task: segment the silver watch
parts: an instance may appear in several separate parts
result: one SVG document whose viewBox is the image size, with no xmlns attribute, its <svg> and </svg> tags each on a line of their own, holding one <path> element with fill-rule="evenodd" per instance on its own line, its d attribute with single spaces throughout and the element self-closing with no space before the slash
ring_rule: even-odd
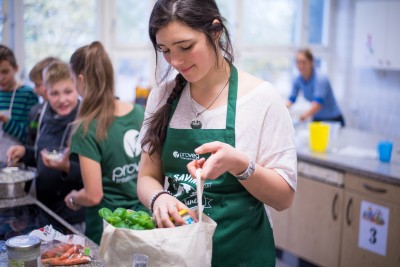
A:
<svg viewBox="0 0 400 267">
<path fill-rule="evenodd" d="M 247 179 L 254 173 L 255 169 L 255 165 L 254 161 L 250 160 L 249 163 L 249 165 L 245 171 L 241 174 L 234 176 L 239 180 L 245 180 Z"/>
</svg>

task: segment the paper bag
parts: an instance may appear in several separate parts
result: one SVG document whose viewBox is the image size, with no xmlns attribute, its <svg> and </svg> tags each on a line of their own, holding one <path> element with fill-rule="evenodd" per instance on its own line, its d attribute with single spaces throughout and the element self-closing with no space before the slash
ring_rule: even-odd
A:
<svg viewBox="0 0 400 267">
<path fill-rule="evenodd" d="M 105 262 L 105 266 L 156 267 L 160 266 L 165 267 L 169 266 L 178 267 L 176 266 L 200 267 L 211 266 L 212 252 L 212 237 L 217 224 L 210 218 L 202 213 L 202 220 L 194 224 L 186 225 L 173 228 L 162 228 L 150 230 L 132 230 L 120 228 L 116 228 L 104 221 L 104 230 L 102 236 L 99 253 L 100 257 Z M 196 196 L 201 199 L 202 194 Z"/>
</svg>

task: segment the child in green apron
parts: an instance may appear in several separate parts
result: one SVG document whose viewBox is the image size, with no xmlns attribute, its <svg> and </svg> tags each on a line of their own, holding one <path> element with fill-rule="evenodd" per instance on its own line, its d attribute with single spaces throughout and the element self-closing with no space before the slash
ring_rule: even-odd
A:
<svg viewBox="0 0 400 267">
<path fill-rule="evenodd" d="M 145 122 L 141 132 L 142 155 L 138 183 L 138 194 L 141 201 L 149 206 L 160 227 L 174 227 L 169 218 L 173 217 L 178 224 L 184 224 L 177 211 L 189 208 L 190 215 L 197 217 L 192 208 L 197 208 L 195 170 L 201 167 L 205 183 L 201 210 L 217 222 L 217 228 L 213 237 L 212 266 L 275 266 L 275 249 L 273 235 L 264 204 L 279 210 L 287 209 L 292 203 L 296 186 L 296 153 L 294 143 L 294 132 L 290 117 L 283 100 L 275 91 L 272 85 L 246 73 L 237 70 L 233 63 L 232 47 L 227 29 L 214 0 L 199 1 L 191 0 L 158 0 L 154 6 L 149 23 L 150 38 L 154 47 L 178 73 L 174 81 L 165 82 L 159 87 L 152 90 L 146 108 Z"/>
<path fill-rule="evenodd" d="M 99 245 L 103 229 L 102 219 L 98 214 L 98 210 L 104 207 L 114 210 L 119 207 L 135 210 L 147 210 L 138 200 L 136 186 L 141 149 L 136 143 L 144 116 L 144 109 L 139 105 L 134 106 L 115 99 L 114 90 L 113 68 L 110 60 L 104 48 L 100 42 L 94 42 L 89 45 L 82 47 L 75 51 L 70 60 L 73 78 L 78 90 L 83 98 L 77 121 L 77 128 L 72 138 L 71 152 L 79 155 L 84 188 L 78 191 L 72 191 L 64 198 L 67 206 L 75 210 L 86 205 L 86 227 L 85 234 Z"/>
</svg>

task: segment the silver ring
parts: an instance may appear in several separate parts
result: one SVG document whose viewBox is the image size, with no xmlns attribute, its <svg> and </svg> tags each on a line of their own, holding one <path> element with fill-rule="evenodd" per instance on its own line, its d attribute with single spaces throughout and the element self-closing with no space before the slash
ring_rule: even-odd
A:
<svg viewBox="0 0 400 267">
<path fill-rule="evenodd" d="M 71 196 L 69 199 L 70 204 L 74 206 L 75 206 L 75 204 Z"/>
</svg>

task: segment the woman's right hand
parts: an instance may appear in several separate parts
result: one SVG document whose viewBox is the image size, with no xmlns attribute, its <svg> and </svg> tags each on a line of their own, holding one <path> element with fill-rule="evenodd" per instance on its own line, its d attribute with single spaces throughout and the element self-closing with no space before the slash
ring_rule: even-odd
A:
<svg viewBox="0 0 400 267">
<path fill-rule="evenodd" d="M 191 215 L 197 223 L 197 217 L 195 212 L 190 209 L 176 198 L 168 194 L 161 194 L 155 201 L 153 207 L 153 215 L 157 222 L 158 228 L 168 228 L 175 227 L 174 223 L 170 220 L 171 216 L 177 224 L 180 225 L 186 225 L 179 213 L 180 210 L 184 209 L 188 210 L 189 215 Z"/>
<path fill-rule="evenodd" d="M 21 158 L 25 155 L 26 151 L 25 147 L 21 145 L 13 145 L 8 149 L 6 154 L 7 156 L 7 164 L 11 166 L 15 165 L 16 163 L 20 161 Z"/>
</svg>

